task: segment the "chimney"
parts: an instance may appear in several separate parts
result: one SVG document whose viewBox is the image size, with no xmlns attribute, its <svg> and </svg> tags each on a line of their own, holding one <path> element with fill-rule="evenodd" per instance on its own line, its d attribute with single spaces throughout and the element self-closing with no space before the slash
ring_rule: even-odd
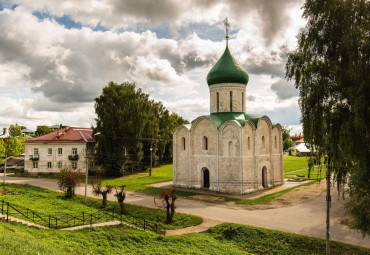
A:
<svg viewBox="0 0 370 255">
<path fill-rule="evenodd" d="M 4 136 L 7 132 L 7 128 L 3 128 L 3 134 Z"/>
</svg>

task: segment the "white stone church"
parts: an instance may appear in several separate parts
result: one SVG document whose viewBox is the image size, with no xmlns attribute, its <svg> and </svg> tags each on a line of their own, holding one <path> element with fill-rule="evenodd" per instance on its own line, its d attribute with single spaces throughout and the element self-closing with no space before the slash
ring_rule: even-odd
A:
<svg viewBox="0 0 370 255">
<path fill-rule="evenodd" d="M 246 88 L 249 78 L 247 72 L 234 58 L 226 45 L 225 52 L 209 72 L 207 78 L 210 94 L 210 115 L 201 116 L 197 118 L 190 124 L 178 126 L 173 135 L 173 151 L 174 155 L 173 174 L 173 186 L 201 189 L 207 189 L 220 192 L 243 194 L 283 184 L 284 180 L 283 167 L 282 130 L 280 124 L 272 124 L 268 117 L 246 113 Z"/>
</svg>

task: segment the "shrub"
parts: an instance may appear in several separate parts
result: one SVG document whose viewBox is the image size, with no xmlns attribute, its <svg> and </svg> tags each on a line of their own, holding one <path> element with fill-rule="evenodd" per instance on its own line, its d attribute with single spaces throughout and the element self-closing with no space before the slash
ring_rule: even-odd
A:
<svg viewBox="0 0 370 255">
<path fill-rule="evenodd" d="M 74 196 L 75 192 L 75 188 L 81 181 L 82 177 L 82 173 L 80 169 L 75 170 L 68 168 L 63 168 L 65 169 L 60 169 L 60 171 L 58 174 L 58 185 L 61 190 L 65 193 L 65 197 L 67 198 L 71 198 Z"/>
</svg>

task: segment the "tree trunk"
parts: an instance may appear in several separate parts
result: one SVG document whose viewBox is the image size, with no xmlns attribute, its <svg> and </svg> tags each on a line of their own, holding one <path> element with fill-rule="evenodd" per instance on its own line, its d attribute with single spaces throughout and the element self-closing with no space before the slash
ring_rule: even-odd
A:
<svg viewBox="0 0 370 255">
<path fill-rule="evenodd" d="M 107 204 L 107 192 L 102 192 L 102 198 L 103 196 L 102 203 L 102 207 L 105 208 Z"/>
<path fill-rule="evenodd" d="M 124 201 L 120 202 L 119 202 L 121 210 L 121 214 L 125 214 L 125 206 L 123 202 Z"/>
</svg>

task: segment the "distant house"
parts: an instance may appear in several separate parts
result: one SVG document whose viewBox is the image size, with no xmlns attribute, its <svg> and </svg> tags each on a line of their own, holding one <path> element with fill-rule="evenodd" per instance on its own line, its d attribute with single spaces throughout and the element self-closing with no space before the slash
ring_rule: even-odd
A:
<svg viewBox="0 0 370 255">
<path fill-rule="evenodd" d="M 3 132 L 0 136 L 0 139 L 4 141 L 5 143 L 6 141 L 10 136 L 8 132 L 7 133 L 7 128 L 3 128 Z"/>
<path fill-rule="evenodd" d="M 300 143 L 292 147 L 288 148 L 289 154 L 289 155 L 296 156 L 308 156 L 311 152 L 311 150 L 310 149 L 306 147 L 305 143 L 303 142 L 304 143 Z"/>
<path fill-rule="evenodd" d="M 7 163 L 7 172 L 15 171 L 16 170 L 23 170 L 24 168 L 24 157 L 15 157 L 8 159 L 6 163 Z M 4 172 L 5 164 L 3 163 L 0 168 L 0 172 L 2 173 Z"/>
<path fill-rule="evenodd" d="M 28 129 L 26 128 L 28 127 L 22 126 L 21 125 L 22 135 L 23 137 L 32 138 L 35 136 L 35 131 Z"/>
<path fill-rule="evenodd" d="M 303 134 L 299 133 L 300 134 L 295 134 L 290 136 L 290 140 L 291 139 L 295 142 L 301 139 L 303 139 Z"/>
<path fill-rule="evenodd" d="M 57 131 L 23 142 L 25 149 L 25 164 L 24 168 L 26 173 L 53 173 L 57 172 L 62 168 L 67 168 L 80 169 L 86 172 L 86 168 L 90 169 L 92 165 L 92 161 L 90 157 L 93 151 L 94 143 L 95 142 L 92 136 L 93 131 L 91 128 L 71 127 L 68 126 Z"/>
</svg>

